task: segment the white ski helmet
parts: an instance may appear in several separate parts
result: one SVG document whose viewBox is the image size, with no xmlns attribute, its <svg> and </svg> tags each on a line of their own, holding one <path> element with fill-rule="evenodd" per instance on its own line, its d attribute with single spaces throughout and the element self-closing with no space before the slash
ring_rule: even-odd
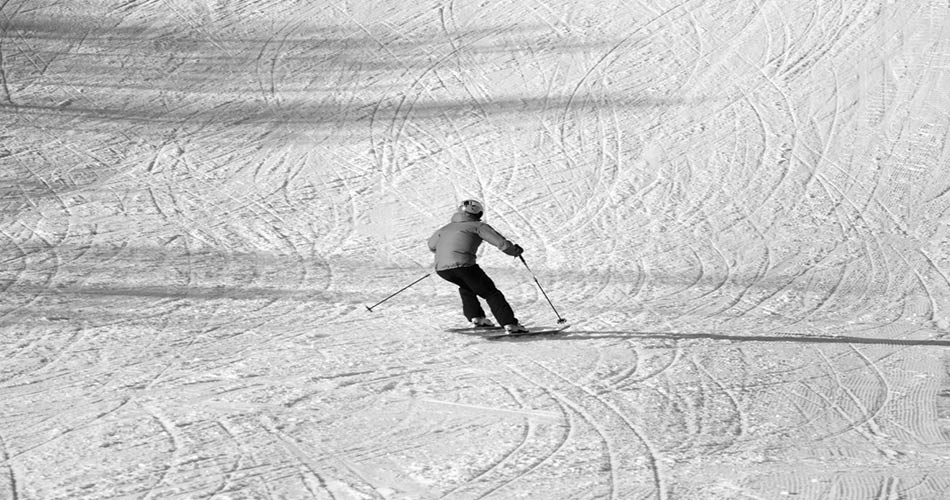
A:
<svg viewBox="0 0 950 500">
<path fill-rule="evenodd" d="M 459 212 L 466 213 L 479 218 L 484 214 L 484 208 L 482 203 L 476 200 L 469 199 L 461 202 L 458 208 Z"/>
</svg>

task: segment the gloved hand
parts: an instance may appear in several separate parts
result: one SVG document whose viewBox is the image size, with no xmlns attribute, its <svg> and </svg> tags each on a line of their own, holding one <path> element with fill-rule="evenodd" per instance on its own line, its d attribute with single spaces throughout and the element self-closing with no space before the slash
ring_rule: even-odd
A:
<svg viewBox="0 0 950 500">
<path fill-rule="evenodd" d="M 524 250 L 520 245 L 516 244 L 510 249 L 509 253 L 513 256 L 517 257 L 521 256 L 523 254 Z"/>
</svg>

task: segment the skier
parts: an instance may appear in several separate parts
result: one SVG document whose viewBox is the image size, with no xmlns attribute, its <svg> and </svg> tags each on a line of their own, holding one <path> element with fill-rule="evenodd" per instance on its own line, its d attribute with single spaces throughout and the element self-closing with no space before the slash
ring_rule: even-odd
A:
<svg viewBox="0 0 950 500">
<path fill-rule="evenodd" d="M 495 326 L 486 317 L 478 297 L 484 298 L 498 323 L 504 326 L 507 333 L 522 333 L 527 331 L 518 321 L 505 297 L 489 277 L 476 263 L 476 251 L 484 239 L 508 255 L 517 257 L 523 253 L 522 247 L 509 241 L 489 225 L 481 220 L 484 210 L 482 204 L 475 200 L 465 200 L 460 205 L 448 224 L 436 231 L 428 240 L 428 247 L 435 255 L 435 270 L 440 277 L 458 286 L 462 302 L 463 314 L 475 327 L 490 327 Z"/>
</svg>

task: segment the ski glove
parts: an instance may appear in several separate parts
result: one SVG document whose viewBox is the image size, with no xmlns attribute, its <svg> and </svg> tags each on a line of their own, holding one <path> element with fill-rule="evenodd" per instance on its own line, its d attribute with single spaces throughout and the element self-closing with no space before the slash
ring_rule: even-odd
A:
<svg viewBox="0 0 950 500">
<path fill-rule="evenodd" d="M 510 248 L 508 253 L 514 257 L 518 257 L 522 255 L 524 251 L 524 250 L 520 245 L 516 244 L 514 246 Z"/>
</svg>

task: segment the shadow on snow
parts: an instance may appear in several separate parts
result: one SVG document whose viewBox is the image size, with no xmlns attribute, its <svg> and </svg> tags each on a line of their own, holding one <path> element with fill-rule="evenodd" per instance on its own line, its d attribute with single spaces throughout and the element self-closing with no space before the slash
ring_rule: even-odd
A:
<svg viewBox="0 0 950 500">
<path fill-rule="evenodd" d="M 858 344 L 912 346 L 929 346 L 950 347 L 950 339 L 894 339 L 847 336 L 839 336 L 829 337 L 797 334 L 759 335 L 744 335 L 709 333 L 644 332 L 615 330 L 611 331 L 577 330 L 568 330 L 564 335 L 556 336 L 539 336 L 534 339 L 557 340 L 581 340 L 611 338 L 631 339 L 635 338 L 669 340 L 697 340 L 701 339 L 737 342 L 770 342 L 830 344 Z M 522 337 L 527 340 L 532 337 Z"/>
</svg>

